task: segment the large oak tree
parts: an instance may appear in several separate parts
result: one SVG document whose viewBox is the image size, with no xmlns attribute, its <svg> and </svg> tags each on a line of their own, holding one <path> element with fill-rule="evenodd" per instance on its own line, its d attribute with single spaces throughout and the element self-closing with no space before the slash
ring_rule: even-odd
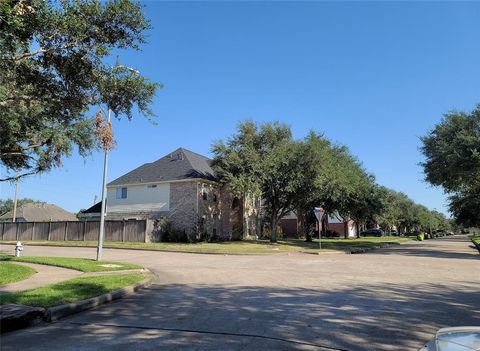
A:
<svg viewBox="0 0 480 351">
<path fill-rule="evenodd" d="M 276 242 L 276 231 L 279 220 L 289 212 L 293 210 L 295 193 L 298 188 L 298 178 L 300 174 L 298 159 L 298 143 L 293 141 L 290 128 L 283 124 L 277 122 L 258 125 L 251 121 L 247 121 L 239 124 L 237 133 L 230 137 L 226 142 L 222 141 L 216 143 L 212 149 L 214 156 L 213 165 L 222 182 L 228 185 L 236 195 L 241 196 L 248 194 L 255 194 L 261 196 L 263 200 L 263 211 L 271 229 L 271 241 Z"/>
<path fill-rule="evenodd" d="M 450 196 L 450 209 L 459 223 L 468 226 L 480 226 L 480 220 L 480 104 L 471 113 L 462 112 L 452 112 L 445 114 L 443 120 L 438 124 L 425 136 L 421 139 L 423 143 L 421 150 L 426 160 L 422 163 L 427 181 L 436 186 L 441 186 Z"/>
<path fill-rule="evenodd" d="M 86 155 L 96 146 L 95 125 L 92 115 L 99 106 L 110 108 L 117 117 L 124 116 L 130 119 L 135 108 L 145 115 L 152 115 L 149 107 L 158 85 L 123 65 L 119 65 L 114 69 L 106 63 L 106 59 L 114 52 L 125 49 L 138 49 L 145 41 L 145 32 L 151 26 L 142 12 L 142 6 L 129 0 L 111 0 L 107 1 L 91 0 L 2 0 L 0 4 L 0 163 L 8 169 L 19 172 L 23 175 L 46 171 L 60 164 L 62 157 L 70 154 L 76 146 L 81 155 Z"/>
</svg>

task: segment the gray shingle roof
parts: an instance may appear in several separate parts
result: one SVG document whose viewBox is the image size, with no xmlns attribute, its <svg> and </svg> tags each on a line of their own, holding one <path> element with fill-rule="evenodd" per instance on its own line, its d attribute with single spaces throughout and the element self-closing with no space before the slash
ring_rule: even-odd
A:
<svg viewBox="0 0 480 351">
<path fill-rule="evenodd" d="M 109 186 L 166 181 L 181 180 L 198 178 L 216 181 L 217 179 L 213 170 L 210 165 L 212 161 L 206 157 L 183 148 L 179 148 L 174 151 L 154 162 L 145 164 L 133 170 L 109 183 Z"/>
<path fill-rule="evenodd" d="M 51 204 L 26 204 L 21 207 L 17 209 L 16 220 L 19 221 L 37 222 L 60 221 L 76 221 L 78 220 L 75 215 L 55 205 Z M 10 211 L 0 217 L 1 221 L 2 220 L 12 219 L 13 215 L 13 211 Z"/>
</svg>

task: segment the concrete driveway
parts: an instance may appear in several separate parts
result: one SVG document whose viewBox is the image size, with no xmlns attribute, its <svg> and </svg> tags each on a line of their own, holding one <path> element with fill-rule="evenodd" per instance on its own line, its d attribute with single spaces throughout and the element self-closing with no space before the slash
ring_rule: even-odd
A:
<svg viewBox="0 0 480 351">
<path fill-rule="evenodd" d="M 158 275 L 158 283 L 134 296 L 75 315 L 55 323 L 2 335 L 0 343 L 3 350 L 227 350 L 417 350 L 439 327 L 480 324 L 480 256 L 464 236 L 450 238 L 408 243 L 398 247 L 354 255 L 338 254 L 310 255 L 306 254 L 238 256 L 209 255 L 123 250 L 105 250 L 104 259 L 134 262 L 145 265 Z M 27 247 L 24 253 L 33 255 L 95 257 L 95 249 L 78 248 Z"/>
</svg>

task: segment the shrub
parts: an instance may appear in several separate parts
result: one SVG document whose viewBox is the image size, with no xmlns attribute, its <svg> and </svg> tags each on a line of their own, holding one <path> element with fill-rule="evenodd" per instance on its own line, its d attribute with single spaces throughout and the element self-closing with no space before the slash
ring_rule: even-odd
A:
<svg viewBox="0 0 480 351">
<path fill-rule="evenodd" d="M 267 226 L 263 228 L 262 239 L 270 239 L 271 237 L 271 231 L 270 227 Z M 276 230 L 276 234 L 277 240 L 279 240 L 283 239 L 283 229 L 279 226 L 277 224 Z"/>
<path fill-rule="evenodd" d="M 189 243 L 193 242 L 192 238 L 184 231 L 174 227 L 171 221 L 167 217 L 163 217 L 157 220 L 156 220 L 154 225 L 156 234 L 155 237 L 159 237 L 159 241 L 166 242 L 176 242 Z"/>
<path fill-rule="evenodd" d="M 417 238 L 418 241 L 423 241 L 425 237 L 424 238 L 424 234 L 418 234 L 416 238 Z"/>
</svg>

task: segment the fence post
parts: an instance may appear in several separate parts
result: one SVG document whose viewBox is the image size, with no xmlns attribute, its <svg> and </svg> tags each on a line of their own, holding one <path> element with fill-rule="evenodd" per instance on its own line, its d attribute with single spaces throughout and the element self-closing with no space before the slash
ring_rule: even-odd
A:
<svg viewBox="0 0 480 351">
<path fill-rule="evenodd" d="M 144 242 L 147 243 L 147 221 L 149 220 L 145 219 L 144 222 Z"/>
<path fill-rule="evenodd" d="M 51 233 L 51 222 L 50 220 L 48 228 L 47 241 L 50 241 Z"/>
<path fill-rule="evenodd" d="M 83 221 L 83 241 L 85 241 L 85 239 L 86 225 L 87 221 L 85 221 L 87 220 Z"/>
<path fill-rule="evenodd" d="M 125 220 L 122 220 L 122 233 L 121 238 L 122 242 L 125 242 Z"/>
<path fill-rule="evenodd" d="M 4 224 L 2 223 L 0 223 L 1 228 L 2 227 L 1 234 L 1 238 L 3 241 L 4 237 Z"/>
<path fill-rule="evenodd" d="M 64 241 L 67 241 L 68 225 L 68 221 L 65 221 L 65 225 L 64 236 Z"/>
<path fill-rule="evenodd" d="M 31 239 L 33 242 L 35 235 L 35 222 L 32 222 L 32 239 Z"/>
</svg>

